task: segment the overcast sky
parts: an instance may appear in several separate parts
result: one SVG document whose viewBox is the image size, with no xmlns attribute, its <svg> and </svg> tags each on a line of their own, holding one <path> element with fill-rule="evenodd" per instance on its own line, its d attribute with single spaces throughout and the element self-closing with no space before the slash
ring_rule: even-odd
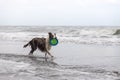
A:
<svg viewBox="0 0 120 80">
<path fill-rule="evenodd" d="M 43 25 L 83 25 L 81 26 L 87 25 L 87 26 L 91 25 L 95 25 L 97 26 L 101 25 L 114 26 L 120 26 L 120 0 L 0 0 L 0 25 L 40 25 L 38 26 Z"/>
</svg>

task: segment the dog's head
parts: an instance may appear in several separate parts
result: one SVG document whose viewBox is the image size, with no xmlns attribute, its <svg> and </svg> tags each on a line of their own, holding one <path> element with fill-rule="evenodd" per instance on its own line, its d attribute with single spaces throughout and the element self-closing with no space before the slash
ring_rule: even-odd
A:
<svg viewBox="0 0 120 80">
<path fill-rule="evenodd" d="M 56 33 L 52 34 L 50 31 L 48 34 L 50 39 L 53 38 L 57 38 L 56 35 Z"/>
</svg>

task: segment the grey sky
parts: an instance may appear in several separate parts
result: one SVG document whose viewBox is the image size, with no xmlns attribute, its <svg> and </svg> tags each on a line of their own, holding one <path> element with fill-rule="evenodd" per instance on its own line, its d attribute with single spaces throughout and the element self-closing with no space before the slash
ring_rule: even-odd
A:
<svg viewBox="0 0 120 80">
<path fill-rule="evenodd" d="M 120 26 L 120 0 L 0 0 L 0 25 L 88 25 L 86 26 L 93 25 L 101 25 Z"/>
</svg>

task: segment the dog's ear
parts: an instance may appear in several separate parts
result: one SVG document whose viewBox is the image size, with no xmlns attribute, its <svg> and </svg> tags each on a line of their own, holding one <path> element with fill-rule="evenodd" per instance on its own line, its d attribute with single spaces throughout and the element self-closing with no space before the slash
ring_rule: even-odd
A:
<svg viewBox="0 0 120 80">
<path fill-rule="evenodd" d="M 47 33 L 50 35 L 52 35 L 52 33 L 50 32 Z"/>
<path fill-rule="evenodd" d="M 52 33 L 51 32 L 47 33 L 49 34 L 49 38 L 53 38 L 54 37 Z"/>
<path fill-rule="evenodd" d="M 56 37 L 56 33 L 54 33 L 55 38 Z"/>
</svg>

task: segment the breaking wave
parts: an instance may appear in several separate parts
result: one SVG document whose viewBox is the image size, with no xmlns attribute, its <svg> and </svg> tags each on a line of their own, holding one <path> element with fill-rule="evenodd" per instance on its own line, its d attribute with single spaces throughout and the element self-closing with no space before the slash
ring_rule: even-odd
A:
<svg viewBox="0 0 120 80">
<path fill-rule="evenodd" d="M 84 44 L 95 44 L 112 45 L 120 45 L 120 38 L 119 40 L 120 36 L 117 34 L 120 34 L 120 30 L 119 27 L 78 27 L 80 26 L 72 27 L 74 26 L 68 27 L 61 26 L 57 27 L 59 26 L 54 27 L 50 26 L 46 27 L 27 27 L 23 26 L 21 27 L 17 27 L 13 26 L 13 27 L 8 26 L 6 27 L 0 27 L 1 31 L 0 29 L 0 40 L 7 40 L 28 41 L 33 38 L 36 37 L 46 37 L 48 32 L 58 33 L 57 34 L 57 36 L 59 40 L 59 42 L 68 42 Z"/>
</svg>

